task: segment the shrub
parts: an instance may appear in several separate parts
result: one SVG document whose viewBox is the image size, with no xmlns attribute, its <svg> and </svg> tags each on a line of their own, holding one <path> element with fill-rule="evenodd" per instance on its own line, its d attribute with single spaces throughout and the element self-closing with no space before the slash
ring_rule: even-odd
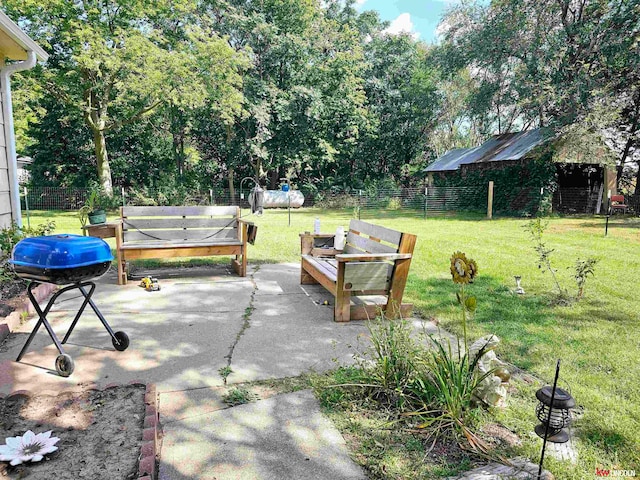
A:
<svg viewBox="0 0 640 480">
<path fill-rule="evenodd" d="M 345 193 L 333 195 L 324 195 L 319 194 L 315 203 L 318 208 L 327 209 L 332 209 L 353 208 L 359 205 L 358 197 L 350 195 Z"/>
<path fill-rule="evenodd" d="M 49 235 L 55 230 L 55 221 L 50 221 L 44 224 L 40 224 L 33 228 L 25 227 L 19 228 L 17 224 L 13 223 L 11 227 L 7 227 L 0 230 L 0 283 L 10 281 L 16 278 L 12 268 L 8 265 L 8 260 L 12 253 L 13 249 L 18 242 L 24 238 L 38 236 Z"/>
<path fill-rule="evenodd" d="M 402 207 L 402 203 L 401 199 L 395 197 L 388 199 L 387 209 L 392 210 L 398 210 Z"/>
</svg>

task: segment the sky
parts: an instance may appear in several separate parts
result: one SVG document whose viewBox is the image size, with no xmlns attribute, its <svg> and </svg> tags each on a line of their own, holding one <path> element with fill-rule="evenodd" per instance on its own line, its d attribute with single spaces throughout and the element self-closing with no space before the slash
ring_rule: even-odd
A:
<svg viewBox="0 0 640 480">
<path fill-rule="evenodd" d="M 397 33 L 401 31 L 412 32 L 419 39 L 428 43 L 434 43 L 436 28 L 445 10 L 452 4 L 454 0 L 356 0 L 356 4 L 359 11 L 374 10 L 378 12 L 382 20 L 391 22 L 388 32 Z"/>
</svg>

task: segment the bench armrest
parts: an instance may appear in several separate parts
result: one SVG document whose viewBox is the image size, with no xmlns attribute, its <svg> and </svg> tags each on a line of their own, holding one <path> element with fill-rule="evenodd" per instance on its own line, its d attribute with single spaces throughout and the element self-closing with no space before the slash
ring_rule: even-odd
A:
<svg viewBox="0 0 640 480">
<path fill-rule="evenodd" d="M 301 243 L 301 255 L 312 254 L 316 250 L 320 248 L 315 246 L 315 240 L 318 239 L 330 240 L 334 238 L 336 234 L 313 234 L 309 232 L 305 232 L 300 234 L 299 235 Z M 331 250 L 334 252 L 336 250 Z"/>
<path fill-rule="evenodd" d="M 326 239 L 335 237 L 335 233 L 326 234 L 328 233 L 322 233 L 318 234 L 306 232 L 304 233 L 300 233 L 299 235 L 302 239 L 303 237 L 316 238 L 324 238 Z"/>
<path fill-rule="evenodd" d="M 257 233 L 257 227 L 253 221 L 244 220 L 239 218 L 238 221 L 239 226 L 241 229 L 243 242 L 244 244 L 248 243 L 254 246 L 255 242 Z"/>
<path fill-rule="evenodd" d="M 410 259 L 412 258 L 412 254 L 406 253 L 381 253 L 377 254 L 371 253 L 367 253 L 363 254 L 339 254 L 334 257 L 339 262 L 355 262 L 378 261 L 386 261 L 384 260 L 392 261 Z"/>
</svg>

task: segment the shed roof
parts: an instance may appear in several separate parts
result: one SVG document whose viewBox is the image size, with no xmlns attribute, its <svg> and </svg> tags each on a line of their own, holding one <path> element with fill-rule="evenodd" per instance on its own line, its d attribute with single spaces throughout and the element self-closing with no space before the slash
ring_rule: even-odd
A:
<svg viewBox="0 0 640 480">
<path fill-rule="evenodd" d="M 457 170 L 461 164 L 465 163 L 464 161 L 467 155 L 478 147 L 473 148 L 463 148 L 451 150 L 447 152 L 432 163 L 425 171 L 446 171 Z"/>
<path fill-rule="evenodd" d="M 540 128 L 533 130 L 496 135 L 478 147 L 472 148 L 451 150 L 439 158 L 423 171 L 428 172 L 453 171 L 459 169 L 460 165 L 474 163 L 514 160 L 518 160 L 524 157 L 536 147 L 546 142 L 552 138 L 552 130 Z"/>
<path fill-rule="evenodd" d="M 0 55 L 4 58 L 8 58 L 12 60 L 23 60 L 27 59 L 27 52 L 32 50 L 40 61 L 46 61 L 49 55 L 17 26 L 4 12 L 0 11 Z"/>
</svg>

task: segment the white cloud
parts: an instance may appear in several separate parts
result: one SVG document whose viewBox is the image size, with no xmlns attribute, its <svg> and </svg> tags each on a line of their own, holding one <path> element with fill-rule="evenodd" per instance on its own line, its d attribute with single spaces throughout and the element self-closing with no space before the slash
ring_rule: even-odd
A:
<svg viewBox="0 0 640 480">
<path fill-rule="evenodd" d="M 382 32 L 385 33 L 395 35 L 402 33 L 410 33 L 416 40 L 420 34 L 413 31 L 414 25 L 412 21 L 409 13 L 403 13 L 392 21 L 388 28 Z"/>
</svg>

